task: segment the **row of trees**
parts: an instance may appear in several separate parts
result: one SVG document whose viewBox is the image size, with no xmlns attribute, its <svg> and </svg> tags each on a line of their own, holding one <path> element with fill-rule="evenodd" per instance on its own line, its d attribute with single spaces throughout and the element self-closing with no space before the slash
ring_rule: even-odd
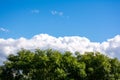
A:
<svg viewBox="0 0 120 80">
<path fill-rule="evenodd" d="M 120 80 L 120 62 L 117 58 L 113 58 L 115 59 L 106 56 L 98 52 L 94 53 L 95 52 L 87 52 L 82 55 L 78 52 L 75 53 L 75 55 L 72 55 L 72 53 L 67 51 L 63 53 L 61 53 L 61 52 L 49 49 L 50 50 L 44 50 L 36 49 L 35 51 L 31 51 L 23 49 L 16 54 L 18 55 L 14 55 L 12 54 L 8 56 L 7 61 L 5 61 L 3 66 L 0 66 L 0 80 Z"/>
</svg>

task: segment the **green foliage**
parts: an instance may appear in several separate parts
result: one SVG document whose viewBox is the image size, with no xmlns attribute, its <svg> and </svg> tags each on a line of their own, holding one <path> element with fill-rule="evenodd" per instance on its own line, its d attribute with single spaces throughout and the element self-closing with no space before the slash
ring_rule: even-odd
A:
<svg viewBox="0 0 120 80">
<path fill-rule="evenodd" d="M 0 80 L 120 80 L 120 61 L 116 58 L 110 58 L 98 52 L 86 52 L 86 53 L 82 55 L 78 52 L 75 52 L 75 55 L 72 55 L 73 53 L 67 51 L 63 53 L 51 49 L 45 50 L 36 49 L 34 52 L 27 50 L 23 49 L 16 54 L 18 55 L 14 55 L 12 54 L 8 56 L 7 61 L 5 61 L 3 66 L 0 66 Z"/>
</svg>

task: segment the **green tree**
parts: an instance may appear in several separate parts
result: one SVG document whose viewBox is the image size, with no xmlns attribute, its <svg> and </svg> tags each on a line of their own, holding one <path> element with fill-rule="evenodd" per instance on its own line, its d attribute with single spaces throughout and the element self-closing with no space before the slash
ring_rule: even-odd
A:
<svg viewBox="0 0 120 80">
<path fill-rule="evenodd" d="M 65 52 L 62 59 L 63 67 L 64 71 L 68 74 L 67 75 L 68 80 L 72 79 L 76 80 L 80 79 L 84 79 L 86 77 L 85 66 L 84 62 L 81 62 L 81 63 L 77 61 L 76 57 L 71 54 L 73 53 L 69 52 Z"/>
<path fill-rule="evenodd" d="M 27 50 L 23 49 L 19 50 L 16 55 L 12 54 L 8 56 L 6 62 L 5 60 L 4 65 L 0 66 L 0 80 L 120 80 L 120 61 L 116 58 L 111 58 L 98 52 L 87 52 L 83 54 L 83 55 L 76 51 L 74 56 L 73 53 L 67 51 L 63 53 L 60 52 L 52 49 L 44 50 L 37 49 L 34 51 Z"/>
<path fill-rule="evenodd" d="M 78 56 L 79 62 L 84 62 L 86 65 L 86 70 L 85 70 L 87 74 L 87 75 L 86 79 L 89 80 L 106 80 L 106 77 L 107 79 L 111 69 L 111 64 L 109 62 L 109 58 L 106 56 L 98 52 L 94 53 L 95 52 L 86 52 L 84 55 L 80 56 L 80 60 Z"/>
<path fill-rule="evenodd" d="M 114 79 L 112 80 L 120 80 L 120 61 L 116 58 L 112 59 L 110 59 L 111 66 L 111 70 L 110 75 L 109 74 L 110 80 Z"/>
</svg>

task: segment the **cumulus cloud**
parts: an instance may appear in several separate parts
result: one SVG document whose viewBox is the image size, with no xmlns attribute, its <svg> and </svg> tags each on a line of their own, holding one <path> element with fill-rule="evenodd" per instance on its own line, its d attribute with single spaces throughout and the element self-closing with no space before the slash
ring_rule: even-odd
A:
<svg viewBox="0 0 120 80">
<path fill-rule="evenodd" d="M 5 32 L 9 32 L 9 30 L 1 27 L 0 30 L 0 31 Z"/>
<path fill-rule="evenodd" d="M 102 52 L 103 50 L 105 54 L 106 53 L 112 57 L 118 57 L 120 60 L 120 35 L 116 35 L 118 36 L 113 37 L 115 38 L 109 39 L 105 42 L 101 43 L 100 48 Z"/>
<path fill-rule="evenodd" d="M 30 11 L 34 14 L 36 14 L 40 13 L 40 10 L 36 9 L 34 9 Z"/>
<path fill-rule="evenodd" d="M 63 51 L 61 52 L 66 51 L 70 51 L 74 53 L 75 51 L 79 51 L 82 54 L 87 51 L 87 52 L 96 51 L 102 52 L 102 53 L 112 57 L 118 57 L 120 60 L 120 35 L 118 35 L 111 39 L 108 39 L 108 40 L 101 43 L 97 42 L 92 42 L 88 39 L 85 37 L 75 36 L 57 37 L 59 38 L 51 36 L 47 34 L 39 34 L 34 36 L 30 39 L 22 38 L 24 37 L 17 39 L 11 39 L 13 38 L 5 39 L 0 39 L 0 59 L 2 62 L 5 58 L 7 56 L 12 53 L 13 54 L 15 54 L 19 49 L 23 48 L 31 50 L 38 48 L 42 49 L 46 49 L 50 48 L 56 50 Z"/>
<path fill-rule="evenodd" d="M 51 13 L 52 15 L 56 15 L 63 16 L 63 12 L 59 11 L 61 12 L 54 10 L 52 10 Z"/>
</svg>

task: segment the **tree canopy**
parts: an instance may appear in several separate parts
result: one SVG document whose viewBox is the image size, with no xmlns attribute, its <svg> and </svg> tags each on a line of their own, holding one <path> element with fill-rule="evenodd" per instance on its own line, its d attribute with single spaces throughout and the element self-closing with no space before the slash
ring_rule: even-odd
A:
<svg viewBox="0 0 120 80">
<path fill-rule="evenodd" d="M 8 56 L 6 62 L 5 60 L 4 65 L 0 66 L 0 80 L 120 80 L 120 61 L 116 58 L 111 58 L 98 52 L 85 52 L 83 55 L 78 52 L 75 52 L 74 56 L 73 53 L 67 51 L 63 53 L 52 49 L 44 50 L 37 49 L 34 51 L 32 51 L 23 49 L 18 52 L 17 51 L 17 55 L 12 54 Z"/>
</svg>

